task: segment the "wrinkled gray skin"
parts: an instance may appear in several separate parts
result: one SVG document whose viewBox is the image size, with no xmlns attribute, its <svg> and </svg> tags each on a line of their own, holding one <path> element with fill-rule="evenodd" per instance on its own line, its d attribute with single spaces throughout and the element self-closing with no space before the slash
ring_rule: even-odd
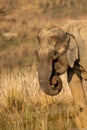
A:
<svg viewBox="0 0 87 130">
<path fill-rule="evenodd" d="M 37 52 L 39 63 L 38 71 L 39 81 L 41 87 L 46 94 L 54 96 L 54 95 L 58 94 L 61 90 L 61 88 L 59 92 L 58 88 L 62 87 L 62 83 L 60 85 L 60 82 L 62 82 L 59 77 L 58 77 L 57 83 L 58 82 L 57 87 L 55 87 L 54 82 L 52 86 L 51 81 L 55 76 L 55 75 L 59 76 L 59 75 L 63 74 L 67 71 L 68 77 L 67 75 L 70 89 L 75 101 L 76 108 L 81 114 L 78 113 L 78 115 L 76 118 L 76 122 L 79 129 L 80 130 L 83 128 L 87 128 L 87 116 L 85 116 L 87 113 L 87 108 L 86 104 L 85 99 L 83 88 L 83 84 L 82 83 L 84 79 L 87 83 L 87 20 L 82 20 L 84 21 L 72 21 L 66 25 L 60 28 L 56 27 L 51 28 L 47 28 L 41 29 L 38 35 L 39 47 L 37 51 Z M 81 119 L 81 123 L 80 121 Z"/>
<path fill-rule="evenodd" d="M 37 52 L 39 61 L 38 73 L 40 85 L 43 89 L 48 95 L 55 95 L 59 93 L 60 91 L 57 89 L 61 87 L 59 85 L 62 85 L 62 83 L 57 86 L 56 87 L 50 84 L 51 80 L 51 78 L 55 75 L 60 75 L 64 73 L 70 65 L 71 68 L 75 67 L 74 66 L 74 64 L 76 60 L 79 60 L 79 65 L 85 70 L 87 70 L 87 58 L 85 57 L 87 52 L 87 47 L 86 42 L 83 43 L 84 40 L 87 40 L 87 39 L 84 35 L 85 33 L 83 29 L 82 30 L 83 22 L 81 26 L 80 22 L 71 22 L 70 24 L 63 27 L 62 27 L 63 29 L 57 27 L 51 28 L 45 28 L 41 29 L 38 35 L 38 37 L 39 47 Z M 83 37 L 83 39 L 82 39 L 80 35 L 84 36 Z M 58 76 L 59 82 L 60 83 L 60 79 Z M 86 23 L 85 21 L 84 24 Z M 49 93 L 48 91 L 49 89 Z"/>
<path fill-rule="evenodd" d="M 47 29 L 49 28 L 45 28 L 41 30 L 38 35 L 39 47 L 37 53 L 39 61 L 38 72 L 39 82 L 42 89 L 45 93 L 52 96 L 56 95 L 61 91 L 62 87 L 62 82 L 58 75 L 64 73 L 68 66 L 68 63 L 65 64 L 63 60 L 61 60 L 61 58 L 64 59 L 65 59 L 66 55 L 63 55 L 67 49 L 67 43 L 69 42 L 69 38 L 67 37 L 67 33 L 66 35 L 60 28 Z M 60 60 L 61 61 L 58 61 L 58 57 L 60 57 Z M 53 80 L 53 79 L 55 79 L 54 83 Z M 60 68 L 60 70 L 57 69 Z M 56 77 L 56 78 L 53 77 L 57 76 Z M 60 37 L 61 35 L 61 39 Z M 63 65 L 64 63 L 64 67 Z M 62 68 L 61 66 L 62 64 Z"/>
</svg>

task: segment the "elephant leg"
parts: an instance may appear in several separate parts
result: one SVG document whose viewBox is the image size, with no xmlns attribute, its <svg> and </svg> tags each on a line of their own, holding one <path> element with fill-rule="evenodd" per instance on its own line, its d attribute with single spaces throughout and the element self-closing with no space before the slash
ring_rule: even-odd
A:
<svg viewBox="0 0 87 130">
<path fill-rule="evenodd" d="M 84 71 L 82 67 L 81 73 L 82 81 L 82 83 L 84 92 L 86 103 L 87 105 L 87 72 Z"/>
<path fill-rule="evenodd" d="M 77 126 L 79 129 L 80 130 L 82 130 L 83 127 L 85 130 L 87 130 L 87 110 L 86 106 L 87 108 L 85 101 L 84 93 L 81 82 L 77 75 L 72 71 L 72 73 L 68 75 L 71 79 L 69 82 L 69 87 L 70 85 L 71 92 L 73 96 L 75 104 L 75 110 L 77 110 L 76 115 L 75 113 L 75 118 Z"/>
</svg>

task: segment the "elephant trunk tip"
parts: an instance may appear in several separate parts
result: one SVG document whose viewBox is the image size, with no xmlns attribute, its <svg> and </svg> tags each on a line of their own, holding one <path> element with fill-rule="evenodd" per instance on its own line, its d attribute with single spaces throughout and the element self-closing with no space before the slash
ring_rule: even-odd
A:
<svg viewBox="0 0 87 130">
<path fill-rule="evenodd" d="M 54 75 L 51 79 L 50 81 L 46 80 L 47 79 L 43 80 L 39 79 L 40 85 L 42 89 L 46 94 L 50 96 L 54 96 L 60 93 L 62 89 L 62 81 L 60 77 L 56 75 Z"/>
<path fill-rule="evenodd" d="M 56 90 L 58 90 L 58 94 L 62 89 L 62 82 L 61 78 L 57 75 L 54 75 L 51 80 L 51 85 L 54 90 L 58 89 Z"/>
</svg>

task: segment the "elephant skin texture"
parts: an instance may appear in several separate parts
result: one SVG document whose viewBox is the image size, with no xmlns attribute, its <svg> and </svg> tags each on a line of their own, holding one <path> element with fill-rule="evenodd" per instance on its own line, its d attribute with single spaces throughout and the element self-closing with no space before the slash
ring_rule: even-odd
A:
<svg viewBox="0 0 87 130">
<path fill-rule="evenodd" d="M 62 27 L 57 27 L 45 28 L 41 29 L 37 36 L 38 40 L 38 45 L 37 54 L 39 63 L 38 68 L 38 72 L 39 82 L 42 89 L 45 93 L 49 95 L 54 96 L 60 92 L 59 89 L 60 88 L 62 88 L 62 81 L 59 76 L 67 71 L 67 80 L 69 84 L 69 86 L 75 102 L 75 107 L 78 112 L 78 116 L 75 117 L 79 130 L 86 129 L 87 129 L 87 109 L 86 98 L 85 94 L 87 95 L 84 88 L 86 86 L 87 88 L 87 20 L 81 20 L 79 21 L 70 21 L 65 25 Z M 55 79 L 56 75 L 58 80 Z M 52 85 L 52 81 L 53 79 L 53 83 Z M 85 81 L 85 83 L 82 82 Z"/>
</svg>

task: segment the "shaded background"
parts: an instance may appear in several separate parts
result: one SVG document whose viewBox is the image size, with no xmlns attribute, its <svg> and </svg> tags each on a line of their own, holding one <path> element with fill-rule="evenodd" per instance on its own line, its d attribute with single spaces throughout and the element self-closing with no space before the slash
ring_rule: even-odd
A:
<svg viewBox="0 0 87 130">
<path fill-rule="evenodd" d="M 36 37 L 38 32 L 40 28 L 48 26 L 60 26 L 64 24 L 69 20 L 74 19 L 83 19 L 87 17 L 87 4 L 86 0 L 80 0 L 82 1 L 76 0 L 42 0 L 44 1 L 38 0 L 13 0 L 15 1 L 9 0 L 0 0 L 0 68 L 12 68 L 10 69 L 17 67 L 32 66 L 33 62 L 35 63 L 36 62 L 34 51 L 37 45 L 37 41 Z M 5 61 L 4 59 L 5 57 Z"/>
</svg>

